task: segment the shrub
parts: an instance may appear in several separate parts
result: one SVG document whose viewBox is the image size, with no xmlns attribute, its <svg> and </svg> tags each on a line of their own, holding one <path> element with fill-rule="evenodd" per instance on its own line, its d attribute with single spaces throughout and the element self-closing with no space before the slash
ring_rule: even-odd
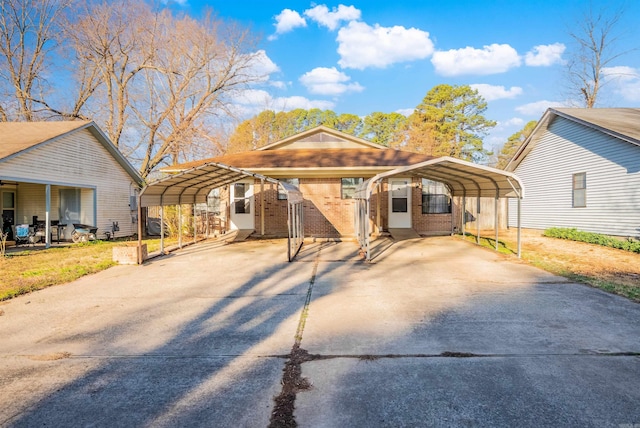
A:
<svg viewBox="0 0 640 428">
<path fill-rule="evenodd" d="M 544 236 L 583 242 L 600 245 L 632 252 L 640 253 L 640 241 L 634 240 L 630 238 L 626 240 L 610 236 L 589 232 L 580 231 L 574 228 L 550 228 L 545 230 L 543 234 Z"/>
</svg>

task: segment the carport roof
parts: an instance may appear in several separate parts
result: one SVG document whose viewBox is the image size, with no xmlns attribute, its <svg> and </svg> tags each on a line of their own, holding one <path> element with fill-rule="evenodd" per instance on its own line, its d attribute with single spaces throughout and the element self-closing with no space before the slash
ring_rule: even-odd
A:
<svg viewBox="0 0 640 428">
<path fill-rule="evenodd" d="M 393 176 L 408 176 L 428 179 L 445 183 L 451 190 L 452 196 L 487 197 L 524 197 L 524 187 L 521 181 L 515 174 L 505 171 L 468 162 L 450 157 L 442 157 L 403 167 L 398 168 L 377 175 L 361 184 L 356 191 L 355 197 L 359 199 L 368 199 L 376 183 L 382 179 Z"/>
<path fill-rule="evenodd" d="M 290 202 L 302 197 L 297 187 L 262 175 L 216 162 L 210 162 L 185 170 L 181 172 L 148 184 L 140 193 L 140 206 L 152 206 L 200 203 L 206 202 L 209 192 L 216 188 L 233 183 L 243 178 L 250 177 L 279 185 L 287 192 Z"/>
</svg>

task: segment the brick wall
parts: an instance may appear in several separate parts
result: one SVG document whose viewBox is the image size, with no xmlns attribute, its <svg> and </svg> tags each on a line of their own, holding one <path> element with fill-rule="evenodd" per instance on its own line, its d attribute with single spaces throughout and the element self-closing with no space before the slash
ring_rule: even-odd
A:
<svg viewBox="0 0 640 428">
<path fill-rule="evenodd" d="M 354 235 L 353 220 L 354 211 L 352 199 L 341 199 L 341 178 L 300 178 L 300 188 L 304 198 L 304 222 L 305 236 L 334 238 Z M 421 209 L 422 196 L 421 189 L 416 186 L 420 179 L 414 179 L 412 189 L 412 226 L 419 233 L 424 235 L 447 234 L 451 232 L 451 222 L 452 214 L 422 214 Z M 265 183 L 264 206 L 265 236 L 287 236 L 287 200 L 277 200 L 277 189 L 275 184 Z M 379 197 L 375 188 L 371 198 L 372 231 L 379 232 L 377 227 L 379 223 L 383 231 L 388 230 L 388 209 L 389 205 L 388 186 L 386 181 L 381 184 Z M 260 195 L 260 181 L 256 180 L 254 187 L 255 201 L 255 229 L 258 235 L 261 231 L 261 207 L 262 199 Z M 379 212 L 381 221 L 376 220 Z M 457 210 L 454 204 L 454 217 Z"/>
<path fill-rule="evenodd" d="M 304 224 L 305 236 L 322 237 L 331 237 L 354 236 L 353 219 L 353 199 L 341 199 L 341 178 L 300 178 L 300 188 L 304 198 Z M 275 184 L 265 183 L 264 207 L 265 223 L 265 236 L 287 236 L 287 200 L 277 200 L 277 190 Z M 262 199 L 260 195 L 260 182 L 256 181 L 254 186 L 255 202 L 255 228 L 258 235 L 261 230 L 261 207 Z"/>
</svg>

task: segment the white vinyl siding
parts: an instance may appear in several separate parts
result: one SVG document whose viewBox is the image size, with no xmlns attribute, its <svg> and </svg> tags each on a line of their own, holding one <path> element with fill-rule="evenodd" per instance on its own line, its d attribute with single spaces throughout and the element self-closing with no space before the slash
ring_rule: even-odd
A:
<svg viewBox="0 0 640 428">
<path fill-rule="evenodd" d="M 640 147 L 560 117 L 558 116 L 514 172 L 523 180 L 526 192 L 522 205 L 522 228 L 542 229 L 553 227 L 574 227 L 580 230 L 619 236 L 639 236 L 640 228 Z M 573 174 L 587 172 L 587 207 L 578 209 L 573 208 Z M 509 226 L 517 226 L 516 201 L 511 199 L 509 207 Z"/>
<path fill-rule="evenodd" d="M 38 215 L 43 221 L 45 214 L 45 183 L 52 183 L 51 190 L 51 220 L 58 220 L 59 188 L 76 187 L 81 188 L 82 221 L 98 227 L 98 236 L 103 236 L 104 232 L 110 229 L 112 222 L 118 222 L 120 230 L 116 236 L 127 236 L 136 233 L 136 225 L 132 220 L 132 213 L 129 208 L 129 198 L 137 187 L 132 178 L 93 135 L 86 128 L 34 148 L 0 163 L 0 175 L 21 183 L 17 187 L 17 220 L 28 219 L 27 223 L 31 223 L 31 216 Z"/>
</svg>

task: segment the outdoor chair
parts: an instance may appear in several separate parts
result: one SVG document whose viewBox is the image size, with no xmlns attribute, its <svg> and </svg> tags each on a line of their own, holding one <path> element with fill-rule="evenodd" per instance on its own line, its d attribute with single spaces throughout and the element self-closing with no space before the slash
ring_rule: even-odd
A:
<svg viewBox="0 0 640 428">
<path fill-rule="evenodd" d="M 20 245 L 22 243 L 30 243 L 30 239 L 31 235 L 30 231 L 29 226 L 28 224 L 21 224 L 15 226 L 15 235 L 16 245 Z"/>
</svg>

